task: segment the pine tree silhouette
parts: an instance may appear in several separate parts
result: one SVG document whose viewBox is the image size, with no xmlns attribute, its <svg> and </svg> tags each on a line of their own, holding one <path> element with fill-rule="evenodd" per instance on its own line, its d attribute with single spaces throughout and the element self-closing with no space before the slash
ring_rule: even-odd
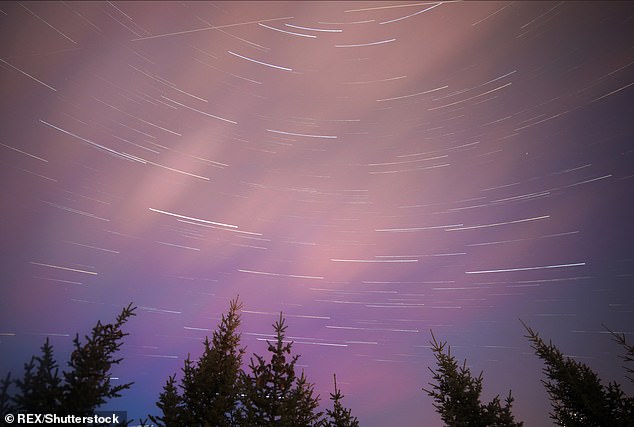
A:
<svg viewBox="0 0 634 427">
<path fill-rule="evenodd" d="M 536 332 L 522 322 L 527 332 L 526 338 L 528 338 L 536 354 L 545 364 L 543 371 L 548 379 L 542 381 L 547 391 L 551 401 L 552 411 L 550 415 L 557 425 L 568 426 L 634 426 L 634 398 L 626 396 L 618 383 L 612 382 L 606 387 L 602 384 L 598 375 L 588 366 L 563 355 L 561 351 L 550 341 L 547 345 Z M 632 361 L 632 347 L 625 342 L 625 337 L 612 333 L 617 341 L 626 348 L 628 352 L 624 358 L 627 362 Z"/>
<path fill-rule="evenodd" d="M 293 342 L 285 340 L 287 326 L 281 312 L 280 317 L 273 325 L 275 333 L 275 342 L 268 342 L 268 352 L 272 355 L 269 363 L 261 356 L 254 353 L 255 361 L 252 357 L 250 364 L 251 375 L 243 374 L 242 378 L 243 388 L 241 427 L 307 427 L 320 426 L 322 413 L 316 411 L 319 404 L 319 397 L 314 396 L 313 385 L 308 382 L 303 372 L 297 377 L 295 371 L 295 366 L 300 356 L 292 354 Z"/>
<path fill-rule="evenodd" d="M 604 325 L 603 325 L 606 330 L 613 336 L 614 341 L 624 348 L 625 354 L 619 357 L 626 363 L 623 367 L 628 374 L 626 377 L 633 385 L 634 383 L 634 370 L 631 366 L 626 364 L 634 362 L 634 345 L 630 345 L 626 340 L 624 333 L 618 333 L 614 332 L 608 328 Z"/>
<path fill-rule="evenodd" d="M 123 359 L 114 357 L 123 344 L 123 338 L 128 335 L 122 328 L 133 315 L 136 308 L 129 304 L 118 316 L 115 323 L 103 324 L 98 320 L 90 335 L 85 336 L 85 343 L 81 342 L 78 333 L 73 340 L 74 350 L 68 363 L 68 368 L 59 376 L 59 367 L 54 355 L 53 349 L 48 337 L 41 348 L 41 355 L 32 357 L 30 361 L 24 365 L 24 372 L 22 378 L 12 380 L 10 374 L 0 383 L 0 409 L 3 413 L 14 412 L 69 414 L 80 416 L 93 414 L 95 409 L 111 398 L 120 397 L 120 393 L 130 387 L 132 383 L 113 386 L 110 381 L 112 367 L 120 363 Z M 13 396 L 10 389 L 13 383 L 18 391 Z"/>
<path fill-rule="evenodd" d="M 133 382 L 114 386 L 110 382 L 110 371 L 113 366 L 120 364 L 122 358 L 114 358 L 114 354 L 118 352 L 123 343 L 123 338 L 129 334 L 123 332 L 122 328 L 129 318 L 135 315 L 134 311 L 136 308 L 129 304 L 118 316 L 114 324 L 102 324 L 99 320 L 89 336 L 87 334 L 84 338 L 86 342 L 82 344 L 78 333 L 74 339 L 74 350 L 68 363 L 70 370 L 64 372 L 63 398 L 62 412 L 77 415 L 91 415 L 97 407 L 103 404 L 109 399 L 119 397 L 122 391 L 130 388 Z"/>
<path fill-rule="evenodd" d="M 359 427 L 359 423 L 356 417 L 351 415 L 351 410 L 344 407 L 341 402 L 344 396 L 338 388 L 337 389 L 336 375 L 333 375 L 334 379 L 334 393 L 330 393 L 330 398 L 333 402 L 333 410 L 327 409 L 326 414 L 328 418 L 325 422 L 324 427 Z"/>
<path fill-rule="evenodd" d="M 61 379 L 58 375 L 59 370 L 53 354 L 53 349 L 47 336 L 44 344 L 41 348 L 42 356 L 33 356 L 30 362 L 25 363 L 23 379 L 14 381 L 21 392 L 13 399 L 18 408 L 24 408 L 37 413 L 43 413 L 59 411 L 64 397 L 62 391 Z"/>
<path fill-rule="evenodd" d="M 178 427 L 186 424 L 184 410 L 182 400 L 178 392 L 176 385 L 175 375 L 171 375 L 168 379 L 164 387 L 163 392 L 160 393 L 159 400 L 156 405 L 162 412 L 163 416 L 149 416 L 150 420 L 155 423 L 159 427 Z"/>
<path fill-rule="evenodd" d="M 183 376 L 180 385 L 181 393 L 177 390 L 175 376 L 169 377 L 157 404 L 163 413 L 162 417 L 149 416 L 151 420 L 161 426 L 176 426 L 185 425 L 193 427 L 200 426 L 228 427 L 236 425 L 237 408 L 240 396 L 240 382 L 242 358 L 245 350 L 240 347 L 240 335 L 237 330 L 241 322 L 240 312 L 242 305 L 237 297 L 231 301 L 227 315 L 223 314 L 217 329 L 213 332 L 211 341 L 207 336 L 204 342 L 204 352 L 197 361 L 192 361 L 189 355 L 184 363 Z"/>
<path fill-rule="evenodd" d="M 11 374 L 9 371 L 6 376 L 0 383 L 0 416 L 4 417 L 4 415 L 13 411 L 14 407 L 11 402 L 12 398 L 9 393 L 9 389 L 12 383 Z"/>
<path fill-rule="evenodd" d="M 450 427 L 459 426 L 485 427 L 490 426 L 508 427 L 522 426 L 523 422 L 516 422 L 511 411 L 513 399 L 510 392 L 503 406 L 498 395 L 488 404 L 481 403 L 480 398 L 483 386 L 483 378 L 482 373 L 477 377 L 473 377 L 470 370 L 466 365 L 466 359 L 461 367 L 445 342 L 438 342 L 432 332 L 432 348 L 437 364 L 437 371 L 429 368 L 433 375 L 434 383 L 430 383 L 431 390 L 423 388 L 426 393 L 435 400 L 434 406 L 444 422 Z"/>
</svg>

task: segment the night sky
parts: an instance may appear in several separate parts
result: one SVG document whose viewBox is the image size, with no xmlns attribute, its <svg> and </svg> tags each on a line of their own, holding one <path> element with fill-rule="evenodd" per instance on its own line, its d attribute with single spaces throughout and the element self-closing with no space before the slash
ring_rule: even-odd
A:
<svg viewBox="0 0 634 427">
<path fill-rule="evenodd" d="M 442 425 L 422 387 L 431 381 L 430 329 L 477 373 L 484 370 L 484 400 L 513 391 L 516 417 L 530 425 L 548 425 L 549 402 L 540 381 L 542 364 L 532 352 L 519 318 L 559 345 L 564 353 L 592 366 L 605 380 L 624 381 L 620 351 L 602 325 L 623 333 L 634 342 L 634 203 L 634 2 L 123 2 L 29 2 L 0 4 L 0 144 L 1 204 L 0 373 L 17 372 L 49 335 L 62 365 L 67 359 L 75 332 L 86 334 L 97 320 L 110 321 L 130 301 L 140 308 L 131 321 L 114 383 L 135 381 L 132 389 L 106 406 L 138 417 L 157 412 L 154 404 L 168 375 L 179 372 L 188 353 L 196 357 L 233 296 L 244 302 L 242 337 L 248 353 L 264 354 L 276 317 L 283 311 L 302 366 L 327 405 L 334 372 L 350 406 L 364 427 Z"/>
</svg>

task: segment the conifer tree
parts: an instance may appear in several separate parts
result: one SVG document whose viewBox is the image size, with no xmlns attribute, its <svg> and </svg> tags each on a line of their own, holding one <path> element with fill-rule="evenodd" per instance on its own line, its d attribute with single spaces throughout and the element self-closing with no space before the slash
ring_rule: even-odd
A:
<svg viewBox="0 0 634 427">
<path fill-rule="evenodd" d="M 545 364 L 543 371 L 548 379 L 542 381 L 547 391 L 551 401 L 552 411 L 550 415 L 557 425 L 568 426 L 629 426 L 634 425 L 634 398 L 626 396 L 617 382 L 610 382 L 606 388 L 602 383 L 598 375 L 588 366 L 563 355 L 561 351 L 550 341 L 547 345 L 536 332 L 522 322 L 527 332 L 526 338 L 528 338 L 536 354 Z M 614 334 L 619 343 L 624 343 L 627 351 L 633 350 L 625 344 L 624 337 Z M 625 356 L 625 361 L 631 360 L 631 353 Z"/>
<path fill-rule="evenodd" d="M 289 401 L 294 405 L 289 408 L 287 413 L 288 417 L 288 421 L 285 425 L 292 426 L 321 427 L 323 423 L 322 417 L 323 413 L 318 411 L 319 405 L 319 397 L 314 395 L 314 385 L 310 383 L 302 370 L 299 377 L 296 378 L 295 386 L 293 387 Z"/>
<path fill-rule="evenodd" d="M 245 349 L 239 348 L 240 336 L 237 330 L 241 322 L 240 312 L 242 305 L 236 297 L 230 304 L 227 314 L 223 314 L 220 322 L 211 339 L 205 337 L 203 353 L 197 361 L 192 361 L 189 355 L 182 368 L 183 374 L 180 385 L 181 393 L 177 390 L 175 376 L 169 378 L 160 396 L 157 405 L 164 415 L 161 417 L 149 416 L 152 421 L 165 426 L 176 426 L 180 425 L 226 427 L 235 426 L 240 392 L 240 382 L 242 358 Z"/>
<path fill-rule="evenodd" d="M 118 315 L 115 323 L 103 324 L 99 321 L 92 330 L 91 334 L 84 337 L 86 342 L 82 343 L 77 333 L 73 341 L 75 348 L 68 363 L 70 370 L 64 372 L 63 397 L 62 412 L 77 415 L 91 415 L 97 407 L 103 404 L 110 398 L 119 397 L 122 391 L 130 388 L 133 382 L 114 386 L 110 382 L 111 371 L 112 367 L 119 364 L 123 359 L 113 357 L 119 350 L 123 343 L 123 338 L 128 335 L 122 329 L 126 322 L 133 316 L 136 308 L 130 304 Z"/>
<path fill-rule="evenodd" d="M 178 392 L 176 385 L 175 375 L 171 375 L 168 379 L 164 387 L 163 392 L 160 393 L 159 400 L 156 405 L 162 412 L 163 416 L 149 416 L 150 420 L 159 427 L 178 427 L 186 424 L 184 417 L 184 410 L 181 397 Z"/>
<path fill-rule="evenodd" d="M 511 412 L 513 399 L 510 393 L 502 406 L 499 397 L 494 398 L 491 402 L 485 405 L 481 403 L 480 398 L 483 386 L 483 378 L 482 373 L 477 377 L 473 377 L 470 370 L 466 365 L 466 359 L 461 367 L 445 342 L 438 342 L 432 332 L 432 348 L 437 364 L 437 371 L 429 368 L 433 375 L 434 383 L 430 383 L 431 390 L 423 388 L 426 393 L 435 400 L 434 406 L 444 422 L 450 427 L 465 426 L 483 427 L 488 426 L 522 426 L 523 422 L 516 422 Z"/>
<path fill-rule="evenodd" d="M 9 372 L 4 379 L 0 380 L 0 416 L 4 417 L 4 415 L 8 413 L 13 412 L 14 407 L 11 403 L 12 399 L 9 393 L 9 389 L 11 385 L 12 381 L 11 377 L 11 373 Z"/>
<path fill-rule="evenodd" d="M 111 368 L 123 360 L 114 358 L 123 343 L 123 338 L 128 335 L 122 329 L 136 308 L 129 304 L 118 316 L 114 324 L 102 324 L 99 320 L 93 328 L 91 335 L 85 337 L 86 342 L 82 345 L 78 333 L 73 341 L 75 349 L 68 364 L 68 369 L 59 376 L 59 366 L 54 356 L 53 349 L 48 338 L 42 346 L 40 356 L 33 356 L 29 362 L 24 364 L 24 373 L 21 379 L 11 380 L 10 372 L 0 384 L 0 410 L 4 413 L 16 411 L 25 411 L 33 413 L 48 413 L 81 415 L 92 414 L 96 408 L 111 398 L 120 397 L 120 392 L 130 387 L 132 383 L 112 386 L 110 382 Z M 11 384 L 16 386 L 17 392 L 12 395 Z"/>
<path fill-rule="evenodd" d="M 249 366 L 252 375 L 243 374 L 242 378 L 243 388 L 241 427 L 306 427 L 321 426 L 321 412 L 315 412 L 318 407 L 319 397 L 313 396 L 313 385 L 309 383 L 303 373 L 297 378 L 295 368 L 299 355 L 292 355 L 292 348 L 293 342 L 285 340 L 287 326 L 281 312 L 280 317 L 273 325 L 275 333 L 275 342 L 267 342 L 270 355 L 270 363 L 261 356 L 254 353 L 255 361 L 252 357 Z"/>
<path fill-rule="evenodd" d="M 14 401 L 18 408 L 28 409 L 28 411 L 39 413 L 55 412 L 59 411 L 63 399 L 61 379 L 58 375 L 59 370 L 53 354 L 53 349 L 48 337 L 41 348 L 42 356 L 33 356 L 29 363 L 25 363 L 23 379 L 14 381 L 21 392 L 15 396 Z"/>
<path fill-rule="evenodd" d="M 625 355 L 620 356 L 621 359 L 625 361 L 626 364 L 634 362 L 634 345 L 630 345 L 626 340 L 624 333 L 618 333 L 614 332 L 608 328 L 604 326 L 604 327 L 613 337 L 615 341 L 625 349 Z M 624 365 L 623 367 L 627 373 L 626 378 L 634 385 L 634 369 L 629 365 Z"/>
<path fill-rule="evenodd" d="M 359 427 L 359 423 L 356 417 L 351 415 L 351 410 L 344 407 L 341 402 L 344 396 L 341 392 L 341 390 L 337 388 L 336 375 L 333 375 L 334 379 L 334 393 L 330 393 L 330 398 L 333 402 L 333 410 L 327 409 L 326 414 L 328 418 L 324 423 L 324 427 Z"/>
</svg>

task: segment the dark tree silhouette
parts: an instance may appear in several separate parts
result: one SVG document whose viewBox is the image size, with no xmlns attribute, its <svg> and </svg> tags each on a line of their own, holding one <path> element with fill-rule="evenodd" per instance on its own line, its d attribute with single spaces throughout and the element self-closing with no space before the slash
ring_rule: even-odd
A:
<svg viewBox="0 0 634 427">
<path fill-rule="evenodd" d="M 472 376 L 470 370 L 466 365 L 466 359 L 461 367 L 445 342 L 438 342 L 432 332 L 432 348 L 437 364 L 437 371 L 429 368 L 433 375 L 434 383 L 430 383 L 431 390 L 423 388 L 426 393 L 435 400 L 434 406 L 444 422 L 450 427 L 459 426 L 474 426 L 478 427 L 493 426 L 522 426 L 523 422 L 516 422 L 511 412 L 513 399 L 510 392 L 503 406 L 498 395 L 488 404 L 481 403 L 480 398 L 483 386 L 483 377 L 481 372 L 477 378 Z"/>
<path fill-rule="evenodd" d="M 557 425 L 568 426 L 634 426 L 634 399 L 625 395 L 618 383 L 612 382 L 606 387 L 602 384 L 598 375 L 588 366 L 563 355 L 559 349 L 550 341 L 547 345 L 536 332 L 522 322 L 527 332 L 526 338 L 528 338 L 536 354 L 545 364 L 543 371 L 548 379 L 542 380 L 551 401 L 552 411 L 550 415 Z M 622 344 L 628 352 L 624 358 L 627 362 L 632 360 L 632 347 L 627 345 L 624 336 L 613 333 L 618 342 Z"/>
<path fill-rule="evenodd" d="M 121 392 L 129 388 L 132 383 L 113 386 L 110 381 L 112 367 L 120 363 L 122 359 L 113 357 L 122 347 L 124 337 L 128 335 L 122 329 L 126 322 L 133 316 L 136 308 L 129 304 L 118 316 L 115 323 L 103 324 L 98 320 L 90 335 L 85 336 L 85 343 L 81 343 L 78 333 L 73 341 L 74 350 L 68 363 L 68 370 L 64 371 L 60 377 L 58 364 L 55 359 L 52 346 L 47 338 L 41 349 L 41 356 L 34 356 L 24 367 L 24 373 L 21 379 L 11 380 L 10 374 L 0 383 L 0 411 L 5 412 L 25 411 L 32 413 L 48 413 L 80 415 L 89 415 L 109 399 L 119 397 Z M 18 391 L 12 396 L 10 390 L 12 382 Z"/>
<path fill-rule="evenodd" d="M 38 413 L 54 412 L 60 409 L 63 397 L 63 393 L 61 379 L 58 375 L 59 370 L 53 354 L 53 349 L 47 337 L 41 349 L 42 356 L 33 356 L 30 362 L 25 363 L 23 379 L 14 381 L 20 392 L 13 399 L 18 408 L 28 408 L 28 410 Z"/>
<path fill-rule="evenodd" d="M 11 376 L 10 371 L 0 383 L 0 416 L 3 416 L 8 413 L 13 411 L 14 407 L 11 402 L 12 398 L 9 393 L 9 389 L 12 383 Z"/>
<path fill-rule="evenodd" d="M 619 357 L 626 363 L 623 367 L 627 373 L 626 378 L 634 385 L 634 369 L 631 368 L 631 365 L 626 364 L 634 362 L 634 345 L 630 345 L 626 340 L 624 333 L 618 333 L 614 332 L 608 328 L 604 324 L 604 327 L 613 337 L 615 341 L 625 349 L 625 354 Z"/>
<path fill-rule="evenodd" d="M 274 342 L 268 342 L 268 350 L 271 356 L 270 363 L 261 356 L 254 354 L 255 360 L 251 358 L 250 366 L 251 375 L 242 374 L 243 392 L 241 422 L 241 427 L 305 427 L 320 426 L 322 413 L 316 411 L 319 404 L 319 397 L 314 396 L 313 385 L 308 382 L 303 372 L 297 377 L 295 371 L 295 365 L 300 355 L 292 355 L 292 342 L 285 340 L 287 326 L 281 312 L 280 317 L 273 325 L 276 337 Z"/>
<path fill-rule="evenodd" d="M 240 382 L 242 358 L 245 349 L 240 348 L 240 335 L 237 330 L 241 322 L 240 311 L 242 306 L 237 297 L 230 302 L 228 314 L 223 314 L 217 329 L 213 332 L 211 342 L 207 336 L 204 342 L 204 352 L 195 363 L 188 356 L 184 363 L 182 379 L 180 385 L 181 393 L 177 390 L 175 376 L 169 378 L 160 396 L 157 405 L 162 412 L 162 417 L 149 416 L 151 420 L 161 426 L 203 426 L 226 427 L 235 426 L 240 392 Z"/>
<path fill-rule="evenodd" d="M 327 409 L 326 412 L 327 418 L 324 424 L 324 427 L 359 427 L 359 423 L 356 417 L 351 415 L 351 410 L 344 407 L 341 402 L 344 396 L 338 388 L 337 389 L 336 375 L 333 375 L 334 379 L 334 393 L 330 393 L 330 398 L 333 402 L 333 410 Z"/>
<path fill-rule="evenodd" d="M 149 416 L 150 420 L 160 427 L 177 427 L 185 424 L 185 410 L 183 406 L 182 399 L 178 392 L 176 385 L 175 375 L 169 377 L 162 391 L 159 396 L 159 401 L 155 404 L 162 412 L 163 416 Z"/>
<path fill-rule="evenodd" d="M 118 315 L 115 323 L 103 325 L 99 320 L 89 336 L 87 334 L 84 338 L 86 342 L 82 344 L 78 333 L 73 341 L 75 348 L 68 363 L 70 370 L 64 372 L 63 398 L 62 412 L 77 415 L 91 415 L 96 408 L 112 398 L 119 397 L 122 391 L 130 388 L 133 382 L 114 386 L 110 382 L 111 368 L 121 362 L 122 358 L 114 358 L 114 354 L 118 352 L 123 343 L 123 338 L 129 334 L 123 332 L 122 328 L 129 318 L 135 315 L 134 310 L 137 309 L 130 304 Z"/>
</svg>

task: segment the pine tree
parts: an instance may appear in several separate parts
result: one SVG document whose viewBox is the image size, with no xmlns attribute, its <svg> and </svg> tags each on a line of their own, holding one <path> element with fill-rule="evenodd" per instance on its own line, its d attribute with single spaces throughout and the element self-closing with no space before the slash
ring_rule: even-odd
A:
<svg viewBox="0 0 634 427">
<path fill-rule="evenodd" d="M 563 355 L 559 349 L 550 341 L 547 345 L 536 332 L 522 322 L 527 332 L 526 338 L 528 338 L 536 354 L 546 365 L 543 370 L 548 380 L 542 380 L 550 398 L 552 409 L 550 416 L 557 425 L 568 426 L 629 426 L 634 425 L 634 398 L 625 396 L 619 384 L 612 382 L 606 387 L 602 385 L 599 376 L 588 366 Z M 619 342 L 621 337 L 615 335 Z M 626 349 L 631 350 L 625 342 Z"/>
<path fill-rule="evenodd" d="M 17 408 L 37 413 L 54 413 L 59 411 L 62 403 L 63 396 L 62 392 L 61 379 L 58 375 L 59 370 L 53 354 L 53 350 L 48 337 L 41 348 L 42 356 L 33 356 L 30 362 L 25 363 L 23 379 L 14 381 L 20 391 L 13 399 Z"/>
<path fill-rule="evenodd" d="M 167 426 L 176 425 L 226 427 L 235 426 L 240 392 L 240 382 L 242 359 L 245 349 L 239 348 L 240 336 L 237 330 L 241 322 L 240 311 L 242 306 L 237 297 L 230 302 L 228 314 L 223 314 L 217 329 L 213 332 L 211 340 L 205 337 L 203 353 L 197 361 L 192 361 L 189 355 L 184 363 L 180 387 L 182 394 L 176 389 L 174 376 L 169 378 L 160 396 L 157 405 L 163 413 L 162 417 L 149 417 L 158 424 Z"/>
<path fill-rule="evenodd" d="M 292 390 L 289 401 L 294 405 L 289 408 L 287 413 L 288 417 L 288 421 L 285 425 L 300 427 L 307 426 L 321 427 L 323 423 L 322 417 L 323 413 L 318 411 L 319 405 L 319 397 L 314 395 L 314 385 L 308 381 L 303 370 L 298 378 L 296 378 L 295 385 Z"/>
<path fill-rule="evenodd" d="M 82 344 L 77 334 L 73 342 L 75 349 L 68 364 L 69 369 L 60 377 L 58 364 L 54 357 L 53 348 L 48 338 L 41 348 L 41 356 L 33 356 L 29 362 L 24 364 L 24 373 L 21 379 L 12 380 L 10 374 L 0 383 L 0 408 L 1 412 L 24 411 L 35 413 L 48 413 L 81 415 L 92 414 L 96 408 L 111 398 L 120 396 L 120 392 L 130 387 L 132 383 L 115 386 L 110 385 L 110 371 L 113 365 L 119 364 L 122 359 L 115 359 L 114 355 L 120 348 L 127 333 L 122 332 L 122 328 L 129 318 L 135 315 L 134 310 L 137 309 L 130 304 L 122 310 L 114 324 L 102 324 L 99 320 L 92 330 L 91 336 L 86 336 L 86 343 Z M 10 392 L 10 385 L 14 383 L 18 391 L 13 396 Z"/>
<path fill-rule="evenodd" d="M 604 324 L 604 327 L 613 337 L 615 341 L 625 349 L 625 355 L 619 357 L 627 363 L 625 364 L 634 362 L 634 345 L 630 345 L 626 340 L 624 333 L 618 333 L 614 332 L 608 328 Z M 626 377 L 633 385 L 634 383 L 634 369 L 632 369 L 631 365 L 624 365 L 623 367 L 628 374 Z"/>
<path fill-rule="evenodd" d="M 511 412 L 513 399 L 510 392 L 503 407 L 498 396 L 486 405 L 481 403 L 480 398 L 483 386 L 483 378 L 482 373 L 477 377 L 473 377 L 470 370 L 466 365 L 466 359 L 461 367 L 445 342 L 438 342 L 432 332 L 432 348 L 437 364 L 437 371 L 429 368 L 436 383 L 430 383 L 431 390 L 423 388 L 426 393 L 435 400 L 434 406 L 444 422 L 450 427 L 459 426 L 472 426 L 476 427 L 495 426 L 522 426 L 523 422 L 516 422 Z"/>
<path fill-rule="evenodd" d="M 163 391 L 159 396 L 159 400 L 156 404 L 162 412 L 163 416 L 159 416 L 155 417 L 150 414 L 149 419 L 159 427 L 179 427 L 187 424 L 184 418 L 184 410 L 181 396 L 178 393 L 176 385 L 175 375 L 171 375 L 168 379 L 164 387 Z"/>
<path fill-rule="evenodd" d="M 285 340 L 287 326 L 281 312 L 280 317 L 273 325 L 276 338 L 274 342 L 268 342 L 268 350 L 271 355 L 270 363 L 261 356 L 254 353 L 255 361 L 252 357 L 249 366 L 252 375 L 243 374 L 242 378 L 244 394 L 242 404 L 241 427 L 312 427 L 321 425 L 321 413 L 315 412 L 318 407 L 319 397 L 313 397 L 313 385 L 309 383 L 303 373 L 298 378 L 295 373 L 295 368 L 299 355 L 292 355 L 292 347 L 293 343 Z"/>
<path fill-rule="evenodd" d="M 204 342 L 205 351 L 195 366 L 188 359 L 184 368 L 183 389 L 183 401 L 191 415 L 191 421 L 194 425 L 223 427 L 233 425 L 239 394 L 239 379 L 244 349 L 239 348 L 240 336 L 237 330 L 241 322 L 240 312 L 242 305 L 237 298 L 230 302 L 229 310 L 226 317 L 223 313 L 218 329 L 213 333 L 211 343 L 207 337 Z"/>
<path fill-rule="evenodd" d="M 120 397 L 120 392 L 129 388 L 134 383 L 129 383 L 113 386 L 110 382 L 111 370 L 114 365 L 118 365 L 123 359 L 113 357 L 118 352 L 123 343 L 123 338 L 129 334 L 123 332 L 122 328 L 130 317 L 134 316 L 135 307 L 130 304 L 118 315 L 115 323 L 102 324 L 99 320 L 93 329 L 90 336 L 85 336 L 85 343 L 80 342 L 79 333 L 74 338 L 73 343 L 75 348 L 68 363 L 70 370 L 64 372 L 63 399 L 62 412 L 77 415 L 91 415 L 97 407 L 105 403 L 109 398 Z"/>
<path fill-rule="evenodd" d="M 4 420 L 4 415 L 11 412 L 14 412 L 14 406 L 11 402 L 12 398 L 9 393 L 9 389 L 12 383 L 11 374 L 9 371 L 4 379 L 0 380 L 0 415 Z"/>
<path fill-rule="evenodd" d="M 333 402 L 333 410 L 327 409 L 326 413 L 328 418 L 324 423 L 324 427 L 359 427 L 359 423 L 356 417 L 351 415 L 351 410 L 344 407 L 341 402 L 344 396 L 337 387 L 336 379 L 336 375 L 333 375 L 334 379 L 334 393 L 330 393 L 330 398 Z"/>
</svg>

